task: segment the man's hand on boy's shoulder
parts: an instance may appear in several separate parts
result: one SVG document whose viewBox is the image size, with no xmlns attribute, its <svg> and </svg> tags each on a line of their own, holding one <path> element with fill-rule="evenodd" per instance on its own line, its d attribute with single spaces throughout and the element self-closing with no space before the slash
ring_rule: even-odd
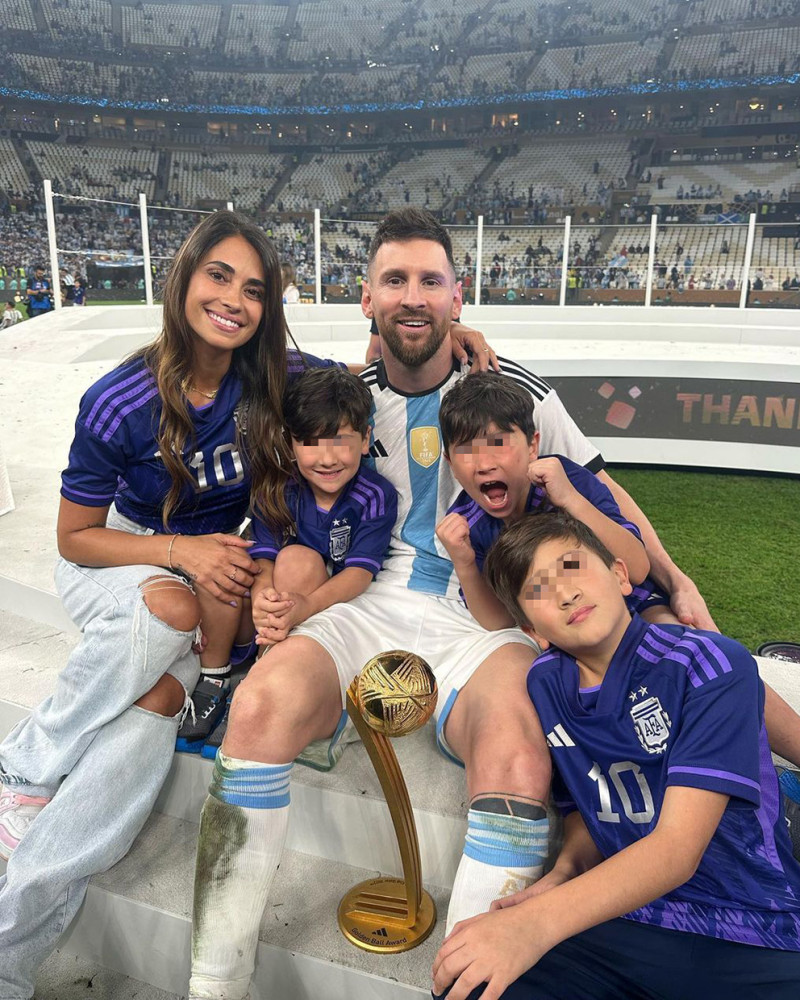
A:
<svg viewBox="0 0 800 1000">
<path fill-rule="evenodd" d="M 475 561 L 475 553 L 471 543 L 468 523 L 465 517 L 460 514 L 454 512 L 446 515 L 435 529 L 437 537 L 444 546 L 456 569 L 471 566 Z"/>
<path fill-rule="evenodd" d="M 580 495 L 573 486 L 568 477 L 561 461 L 555 455 L 542 458 L 538 458 L 530 463 L 528 467 L 528 477 L 533 485 L 543 488 L 549 501 L 555 506 L 568 512 L 570 505 L 574 503 L 576 498 L 581 499 Z"/>
</svg>

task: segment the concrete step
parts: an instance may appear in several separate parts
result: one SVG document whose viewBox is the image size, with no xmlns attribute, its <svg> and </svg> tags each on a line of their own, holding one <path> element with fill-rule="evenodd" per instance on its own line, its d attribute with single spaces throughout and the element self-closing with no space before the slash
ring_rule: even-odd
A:
<svg viewBox="0 0 800 1000">
<path fill-rule="evenodd" d="M 335 862 L 372 868 L 387 874 L 401 875 L 401 863 L 388 810 L 378 781 L 364 748 L 357 742 L 349 746 L 332 772 L 322 773 L 297 765 L 292 775 L 292 809 L 288 841 L 290 848 Z M 435 745 L 432 725 L 417 733 L 393 742 L 408 787 L 418 829 L 424 880 L 438 886 L 451 887 L 461 853 L 466 826 L 466 788 L 463 771 L 442 757 Z M 19 616 L 0 612 L 0 739 L 4 735 L 53 689 L 58 674 L 78 637 Z M 207 793 L 213 763 L 196 755 L 177 754 L 155 810 L 174 818 L 196 822 Z"/>
<path fill-rule="evenodd" d="M 290 850 L 285 852 L 261 923 L 256 968 L 251 989 L 251 1000 L 318 1000 L 321 996 L 329 1000 L 410 1000 L 429 995 L 431 965 L 443 938 L 448 891 L 430 887 L 440 918 L 430 938 L 412 951 L 392 956 L 378 956 L 353 947 L 339 932 L 336 917 L 339 901 L 350 887 L 377 872 L 333 862 Z M 198 829 L 195 823 L 154 812 L 126 857 L 109 871 L 94 877 L 79 915 L 61 941 L 60 950 L 173 994 L 184 994 L 188 985 L 193 872 Z"/>
<path fill-rule="evenodd" d="M 181 995 L 164 991 L 115 971 L 59 948 L 43 964 L 37 977 L 35 995 L 36 1000 L 181 1000 Z"/>
</svg>

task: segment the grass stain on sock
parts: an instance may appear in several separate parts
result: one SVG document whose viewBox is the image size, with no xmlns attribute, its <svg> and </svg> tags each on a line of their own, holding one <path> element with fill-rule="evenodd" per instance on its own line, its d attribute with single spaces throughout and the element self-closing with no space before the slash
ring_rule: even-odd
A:
<svg viewBox="0 0 800 1000">
<path fill-rule="evenodd" d="M 199 944 L 202 937 L 207 907 L 215 891 L 223 886 L 233 872 L 236 857 L 246 843 L 248 822 L 246 815 L 241 807 L 222 802 L 210 795 L 204 805 L 201 820 L 196 863 L 194 890 L 194 924 L 192 938 L 193 959 L 197 960 Z"/>
</svg>

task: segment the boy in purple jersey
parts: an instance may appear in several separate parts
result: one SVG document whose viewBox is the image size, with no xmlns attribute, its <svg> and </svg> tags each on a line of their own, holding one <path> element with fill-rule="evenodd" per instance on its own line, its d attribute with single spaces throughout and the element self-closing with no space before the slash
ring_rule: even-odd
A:
<svg viewBox="0 0 800 1000">
<path fill-rule="evenodd" d="M 437 994 L 451 986 L 449 1000 L 462 1000 L 484 982 L 483 1000 L 623 997 L 712 1000 L 733 996 L 794 1000 L 800 988 L 800 866 L 792 854 L 764 725 L 764 688 L 750 652 L 728 637 L 678 626 L 649 624 L 629 612 L 624 599 L 632 590 L 626 568 L 583 523 L 559 513 L 523 519 L 501 535 L 486 559 L 486 577 L 510 614 L 545 650 L 531 668 L 527 687 L 547 737 L 555 772 L 554 799 L 564 814 L 564 845 L 552 871 L 531 888 L 494 904 L 494 911 L 458 925 L 442 946 L 433 969 Z"/>
<path fill-rule="evenodd" d="M 334 604 L 346 602 L 363 592 L 380 570 L 397 516 L 397 492 L 388 480 L 360 463 L 369 450 L 371 393 L 360 377 L 337 368 L 308 372 L 289 387 L 284 399 L 284 417 L 294 456 L 296 474 L 285 487 L 284 496 L 295 523 L 292 537 L 256 515 L 252 523 L 255 543 L 249 553 L 261 569 L 252 587 L 253 619 L 258 632 L 257 643 L 265 646 L 284 640 L 294 626 Z"/>
<path fill-rule="evenodd" d="M 478 622 L 487 629 L 505 628 L 515 623 L 481 577 L 486 553 L 503 528 L 526 515 L 562 509 L 591 526 L 610 550 L 625 561 L 635 586 L 628 603 L 631 610 L 646 610 L 658 620 L 677 621 L 668 608 L 668 598 L 658 593 L 653 581 L 647 577 L 649 564 L 638 527 L 624 518 L 609 489 L 593 473 L 561 455 L 540 456 L 529 393 L 508 376 L 488 372 L 466 375 L 444 396 L 439 414 L 445 456 L 463 490 L 435 531 L 455 566 L 465 601 Z"/>
</svg>

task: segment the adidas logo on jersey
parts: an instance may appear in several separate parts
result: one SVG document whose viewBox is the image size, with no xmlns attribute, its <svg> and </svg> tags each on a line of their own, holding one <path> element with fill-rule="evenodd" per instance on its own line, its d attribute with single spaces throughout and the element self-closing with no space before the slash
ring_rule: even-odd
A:
<svg viewBox="0 0 800 1000">
<path fill-rule="evenodd" d="M 370 457 L 375 458 L 387 458 L 388 454 L 381 441 L 376 439 L 370 447 L 369 452 Z"/>
<path fill-rule="evenodd" d="M 565 730 L 562 724 L 557 724 L 550 733 L 547 734 L 546 739 L 547 745 L 552 748 L 574 747 L 575 745 L 571 738 Z"/>
</svg>

